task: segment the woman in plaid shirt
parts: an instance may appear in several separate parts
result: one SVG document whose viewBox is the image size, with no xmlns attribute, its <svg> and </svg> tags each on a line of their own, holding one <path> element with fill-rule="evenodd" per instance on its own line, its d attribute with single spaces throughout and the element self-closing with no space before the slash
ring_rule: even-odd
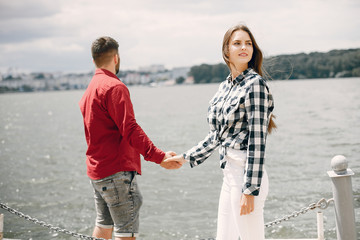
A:
<svg viewBox="0 0 360 240">
<path fill-rule="evenodd" d="M 229 29 L 225 34 L 222 47 L 223 57 L 231 72 L 226 80 L 221 83 L 217 92 L 210 102 L 208 110 L 208 121 L 210 128 L 208 135 L 195 146 L 183 154 L 172 158 L 166 161 L 176 161 L 182 163 L 189 161 L 192 168 L 204 162 L 218 147 L 220 154 L 220 165 L 224 172 L 223 184 L 220 196 L 218 214 L 217 240 L 235 240 L 239 237 L 243 240 L 258 240 L 265 239 L 263 211 L 264 205 L 268 192 L 268 177 L 264 167 L 265 157 L 265 150 L 267 133 L 276 126 L 272 120 L 272 112 L 274 108 L 273 98 L 266 81 L 262 77 L 262 65 L 263 55 L 249 29 L 243 25 L 238 25 Z"/>
</svg>

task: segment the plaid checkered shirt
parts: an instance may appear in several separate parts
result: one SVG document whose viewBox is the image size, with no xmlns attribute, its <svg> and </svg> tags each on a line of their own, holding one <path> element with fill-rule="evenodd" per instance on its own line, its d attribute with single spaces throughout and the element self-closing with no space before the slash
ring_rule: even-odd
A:
<svg viewBox="0 0 360 240">
<path fill-rule="evenodd" d="M 221 168 L 225 168 L 226 162 L 225 157 L 228 147 L 237 150 L 247 151 L 247 159 L 245 169 L 245 180 L 242 192 L 246 194 L 257 196 L 260 188 L 265 157 L 265 149 L 268 123 L 274 107 L 273 98 L 268 86 L 265 80 L 250 67 L 232 81 L 231 74 L 221 83 L 217 92 L 210 102 L 207 119 L 210 127 L 210 130 L 207 136 L 195 146 L 183 154 L 184 158 L 190 161 L 191 168 L 204 162 L 219 146 L 220 160 L 220 164 Z"/>
</svg>

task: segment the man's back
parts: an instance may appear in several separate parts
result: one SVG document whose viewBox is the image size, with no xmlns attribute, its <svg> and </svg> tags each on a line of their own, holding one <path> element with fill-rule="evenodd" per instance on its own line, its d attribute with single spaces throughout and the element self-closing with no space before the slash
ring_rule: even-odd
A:
<svg viewBox="0 0 360 240">
<path fill-rule="evenodd" d="M 87 168 L 88 176 L 93 179 L 100 179 L 120 171 L 137 171 L 140 167 L 140 156 L 129 144 L 123 137 L 123 128 L 119 129 L 123 124 L 124 114 L 131 118 L 133 114 L 131 102 L 128 98 L 128 91 L 126 86 L 112 73 L 103 69 L 97 69 L 93 78 L 90 83 L 79 104 L 84 120 L 84 125 L 85 133 L 88 149 L 86 153 L 87 157 Z"/>
</svg>

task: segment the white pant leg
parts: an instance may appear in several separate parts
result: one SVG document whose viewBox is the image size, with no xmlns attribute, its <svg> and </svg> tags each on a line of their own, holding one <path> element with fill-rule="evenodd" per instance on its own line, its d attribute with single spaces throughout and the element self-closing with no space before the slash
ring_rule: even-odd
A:
<svg viewBox="0 0 360 240">
<path fill-rule="evenodd" d="M 241 236 L 241 240 L 264 240 L 264 224 L 263 211 L 264 205 L 268 192 L 268 177 L 266 172 L 264 169 L 264 175 L 262 179 L 262 183 L 259 196 L 255 196 L 255 205 L 254 210 L 251 214 L 240 216 L 240 201 L 242 193 L 242 189 L 244 173 L 244 167 L 228 159 L 226 167 L 224 170 L 224 178 L 219 203 L 218 217 L 217 240 L 238 240 L 239 235 Z"/>
<path fill-rule="evenodd" d="M 239 238 L 239 234 L 235 219 L 233 213 L 233 208 L 231 204 L 232 200 L 231 199 L 233 198 L 231 193 L 233 192 L 230 185 L 227 182 L 224 176 L 224 179 L 220 195 L 218 212 L 217 229 L 217 235 L 216 239 L 219 240 L 238 240 Z"/>
<path fill-rule="evenodd" d="M 237 213 L 235 211 L 235 215 L 237 226 L 239 229 L 241 240 L 265 240 L 264 217 L 264 213 L 263 211 L 265 203 L 266 198 L 268 194 L 268 189 L 269 185 L 267 173 L 264 169 L 264 174 L 262 178 L 262 182 L 259 195 L 254 197 L 254 211 L 247 215 L 240 216 L 240 204 L 233 203 L 234 205 L 238 205 L 239 209 Z"/>
</svg>

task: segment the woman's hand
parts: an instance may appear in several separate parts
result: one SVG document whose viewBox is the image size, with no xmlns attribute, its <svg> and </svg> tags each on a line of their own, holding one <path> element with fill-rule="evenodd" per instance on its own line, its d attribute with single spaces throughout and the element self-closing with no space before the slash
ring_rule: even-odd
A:
<svg viewBox="0 0 360 240">
<path fill-rule="evenodd" d="M 171 158 L 177 155 L 176 154 L 176 153 L 172 151 L 170 151 L 165 153 L 165 156 L 163 160 L 160 164 L 160 166 L 166 169 L 177 169 L 181 167 L 182 165 L 182 164 L 176 161 L 167 161 L 167 159 Z"/>
<path fill-rule="evenodd" d="M 253 210 L 254 212 L 254 197 L 255 196 L 251 195 L 242 194 L 242 196 L 240 202 L 240 215 L 245 215 L 250 214 Z"/>
<path fill-rule="evenodd" d="M 183 157 L 182 155 L 176 155 L 178 156 L 174 156 L 165 160 L 164 162 L 177 162 L 177 163 L 182 165 L 186 162 L 187 162 Z"/>
</svg>

